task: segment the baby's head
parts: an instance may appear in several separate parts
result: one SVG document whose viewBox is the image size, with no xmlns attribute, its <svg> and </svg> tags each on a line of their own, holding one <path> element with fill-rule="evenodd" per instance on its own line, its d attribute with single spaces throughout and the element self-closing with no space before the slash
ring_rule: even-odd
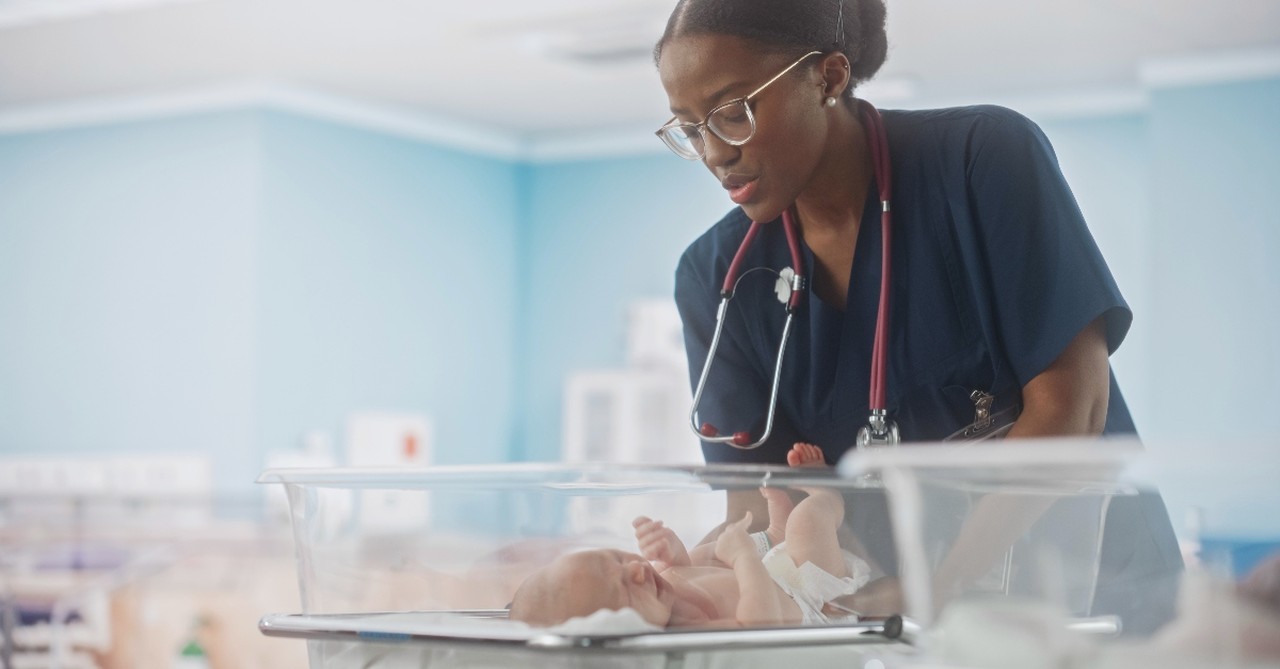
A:
<svg viewBox="0 0 1280 669">
<path fill-rule="evenodd" d="M 669 586 L 643 557 L 617 550 L 599 549 L 572 553 L 559 558 L 526 579 L 516 591 L 510 607 L 510 618 L 537 626 L 554 626 L 571 618 L 589 615 L 601 609 L 634 608 L 647 622 L 664 627 L 670 620 L 674 595 Z"/>
</svg>

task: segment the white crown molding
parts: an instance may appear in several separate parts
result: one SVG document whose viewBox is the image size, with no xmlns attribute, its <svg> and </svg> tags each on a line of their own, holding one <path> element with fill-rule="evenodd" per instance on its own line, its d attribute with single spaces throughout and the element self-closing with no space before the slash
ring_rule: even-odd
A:
<svg viewBox="0 0 1280 669">
<path fill-rule="evenodd" d="M 666 150 L 652 134 L 652 128 L 631 126 L 587 131 L 537 133 L 523 136 L 398 108 L 326 94 L 297 87 L 268 83 L 244 83 L 143 95 L 90 98 L 72 102 L 0 109 L 0 135 L 40 132 L 69 128 L 160 119 L 193 114 L 252 109 L 277 110 L 511 161 L 542 163 L 632 155 L 664 154 Z M 916 109 L 986 103 L 1005 105 L 1037 118 L 1066 118 L 1140 112 L 1147 105 L 1146 93 L 1123 89 L 1099 89 L 1024 95 L 942 99 L 914 96 L 878 101 L 886 107 Z"/>
<path fill-rule="evenodd" d="M 652 134 L 652 128 L 623 127 L 585 132 L 506 133 L 487 127 L 386 105 L 337 96 L 288 85 L 266 82 L 249 82 L 149 94 L 90 98 L 70 102 L 0 109 L 0 136 L 231 110 L 265 109 L 282 111 L 502 159 L 538 163 L 661 153 L 665 150 Z M 1157 59 L 1142 63 L 1136 86 L 1004 95 L 994 94 L 966 99 L 909 95 L 877 101 L 889 107 L 916 109 L 984 103 L 1002 104 L 1036 118 L 1075 118 L 1140 113 L 1150 105 L 1150 91 L 1166 88 L 1276 77 L 1280 77 L 1280 47 L 1242 51 L 1218 52 Z"/>
<path fill-rule="evenodd" d="M 294 113 L 379 132 L 509 160 L 519 160 L 524 157 L 526 141 L 517 134 L 500 132 L 483 125 L 466 123 L 384 105 L 326 94 L 291 86 L 272 85 L 266 88 L 259 97 L 255 106 Z"/>
<path fill-rule="evenodd" d="M 258 86 L 241 84 L 227 86 L 207 87 L 157 94 L 90 97 L 67 102 L 14 106 L 0 110 L 0 134 L 15 134 L 41 132 L 67 128 L 156 119 L 195 113 L 214 112 L 242 108 L 253 101 L 258 92 Z"/>
<path fill-rule="evenodd" d="M 273 83 L 242 83 L 149 94 L 88 98 L 71 102 L 13 107 L 0 111 L 0 135 L 42 132 L 68 128 L 160 119 L 194 114 L 253 109 L 277 110 L 412 139 L 507 160 L 520 160 L 524 156 L 526 142 L 518 135 L 501 133 L 477 124 L 468 124 L 386 106 Z"/>
<path fill-rule="evenodd" d="M 658 155 L 670 152 L 654 134 L 655 127 L 633 127 L 605 129 L 587 132 L 566 132 L 544 133 L 533 136 L 526 143 L 523 158 L 531 163 L 544 163 L 623 156 Z"/>
</svg>

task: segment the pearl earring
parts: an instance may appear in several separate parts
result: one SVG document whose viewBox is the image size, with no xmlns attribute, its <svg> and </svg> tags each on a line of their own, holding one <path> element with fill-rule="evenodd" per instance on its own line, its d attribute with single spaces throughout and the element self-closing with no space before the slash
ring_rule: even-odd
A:
<svg viewBox="0 0 1280 669">
<path fill-rule="evenodd" d="M 835 97 L 827 97 L 825 100 L 825 105 L 828 107 L 834 107 L 837 101 Z"/>
</svg>

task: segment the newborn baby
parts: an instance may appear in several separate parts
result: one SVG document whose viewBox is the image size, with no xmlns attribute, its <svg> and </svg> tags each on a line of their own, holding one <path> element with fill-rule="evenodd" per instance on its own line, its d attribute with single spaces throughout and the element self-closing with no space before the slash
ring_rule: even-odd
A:
<svg viewBox="0 0 1280 669">
<path fill-rule="evenodd" d="M 769 530 L 748 536 L 751 515 L 726 525 L 716 541 L 687 550 L 673 532 L 659 521 L 640 516 L 633 523 L 641 554 L 605 549 L 566 554 L 532 575 L 516 591 L 510 609 L 510 618 L 541 626 L 554 625 L 604 609 L 632 608 L 651 624 L 666 627 L 705 626 L 749 626 L 827 622 L 823 607 L 836 597 L 854 592 L 869 579 L 869 568 L 864 561 L 840 548 L 836 533 L 844 519 L 844 501 L 838 492 L 822 488 L 802 488 L 808 495 L 794 505 L 785 490 L 761 488 L 768 504 Z M 822 450 L 810 444 L 796 444 L 787 457 L 792 467 L 823 467 Z"/>
</svg>

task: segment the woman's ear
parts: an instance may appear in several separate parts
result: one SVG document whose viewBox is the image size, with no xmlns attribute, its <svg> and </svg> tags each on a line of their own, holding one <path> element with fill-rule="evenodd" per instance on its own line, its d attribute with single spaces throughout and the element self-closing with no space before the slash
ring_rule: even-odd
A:
<svg viewBox="0 0 1280 669">
<path fill-rule="evenodd" d="M 819 73 L 825 85 L 823 92 L 824 97 L 829 96 L 840 98 L 848 86 L 851 77 L 849 61 L 843 53 L 835 52 L 823 57 L 819 65 Z"/>
</svg>

